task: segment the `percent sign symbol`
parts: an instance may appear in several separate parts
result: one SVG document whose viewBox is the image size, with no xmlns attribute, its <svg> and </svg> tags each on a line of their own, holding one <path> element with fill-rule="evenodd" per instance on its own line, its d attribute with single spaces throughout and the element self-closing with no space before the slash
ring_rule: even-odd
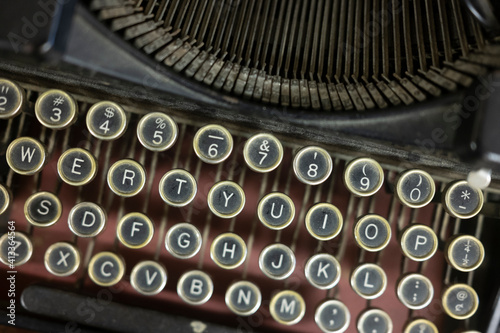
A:
<svg viewBox="0 0 500 333">
<path fill-rule="evenodd" d="M 157 125 L 156 127 L 160 129 L 165 129 L 166 127 L 166 125 L 165 120 L 161 119 L 162 118 L 157 118 L 155 121 L 155 122 Z"/>
</svg>

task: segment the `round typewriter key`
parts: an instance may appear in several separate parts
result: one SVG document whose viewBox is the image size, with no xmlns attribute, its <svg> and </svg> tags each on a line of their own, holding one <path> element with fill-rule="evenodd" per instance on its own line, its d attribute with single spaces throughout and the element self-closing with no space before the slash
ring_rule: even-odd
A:
<svg viewBox="0 0 500 333">
<path fill-rule="evenodd" d="M 253 170 L 257 172 L 269 172 L 277 168 L 281 162 L 283 157 L 283 148 L 281 143 L 277 138 L 270 134 L 257 134 L 252 137 L 245 143 L 244 150 L 244 158 L 248 166 Z"/>
<path fill-rule="evenodd" d="M 469 235 L 461 235 L 454 237 L 447 243 L 445 253 L 448 263 L 454 268 L 460 271 L 467 272 L 475 270 L 482 264 L 485 254 L 483 244 L 476 238 Z"/>
<path fill-rule="evenodd" d="M 30 137 L 20 137 L 11 142 L 7 148 L 6 157 L 9 167 L 16 173 L 24 175 L 32 175 L 40 171 L 43 167 L 46 160 L 47 153 L 43 145 L 38 141 Z"/>
<path fill-rule="evenodd" d="M 45 127 L 53 129 L 62 129 L 66 128 L 75 122 L 77 117 L 77 105 L 73 98 L 64 91 L 54 89 L 45 92 L 38 97 L 35 106 L 35 115 L 39 122 Z"/>
<path fill-rule="evenodd" d="M 79 148 L 73 148 L 65 151 L 59 158 L 57 166 L 58 173 L 61 179 L 67 184 L 75 186 L 81 186 L 87 184 L 93 180 L 97 173 L 97 163 L 93 155 L 86 150 Z"/>
<path fill-rule="evenodd" d="M 133 160 L 127 159 L 123 159 L 114 163 L 109 170 L 107 176 L 107 181 L 110 188 L 117 195 L 125 197 L 131 197 L 139 193 L 144 187 L 146 180 L 146 174 L 142 165 Z"/>
<path fill-rule="evenodd" d="M 137 135 L 139 140 L 144 147 L 152 151 L 164 151 L 170 148 L 176 141 L 178 133 L 178 128 L 176 123 L 172 119 L 172 118 L 161 112 L 153 112 L 155 113 L 150 113 L 142 117 L 137 126 Z"/>
<path fill-rule="evenodd" d="M 262 272 L 268 277 L 272 279 L 278 280 L 282 280 L 290 276 L 295 269 L 296 261 L 295 256 L 292 250 L 288 247 L 281 243 L 277 243 L 268 246 L 261 251 L 259 258 L 259 266 Z"/>
<path fill-rule="evenodd" d="M 11 202 L 11 196 L 10 192 L 7 187 L 6 187 L 1 184 L 0 185 L 0 215 L 6 212 Z"/>
<path fill-rule="evenodd" d="M 39 192 L 30 196 L 25 202 L 24 211 L 26 219 L 33 225 L 41 227 L 48 227 L 56 223 L 62 215 L 62 204 L 58 197 L 49 192 Z"/>
<path fill-rule="evenodd" d="M 393 329 L 393 324 L 391 319 L 387 313 L 379 309 L 370 309 L 363 312 L 359 317 L 357 323 L 357 328 L 359 333 L 391 333 Z"/>
<path fill-rule="evenodd" d="M 401 238 L 401 247 L 404 254 L 409 258 L 416 261 L 424 261 L 430 259 L 436 252 L 438 245 L 438 240 L 434 231 L 428 226 L 419 224 L 415 224 L 406 228 L 403 232 Z"/>
<path fill-rule="evenodd" d="M 195 270 L 184 273 L 179 280 L 177 286 L 177 292 L 181 299 L 188 303 L 192 305 L 200 305 L 205 303 L 209 300 L 212 295 L 213 291 L 213 283 L 211 278 L 207 274 L 199 270 Z"/>
<path fill-rule="evenodd" d="M 471 186 L 465 181 L 457 181 L 452 183 L 447 186 L 444 192 L 443 201 L 444 208 L 451 216 L 462 219 L 466 219 L 471 218 L 478 214 L 481 209 L 482 209 L 484 200 L 482 191 Z"/>
<path fill-rule="evenodd" d="M 226 304 L 231 311 L 238 315 L 243 316 L 248 316 L 253 314 L 259 309 L 262 300 L 262 296 L 259 288 L 254 284 L 250 282 L 246 281 L 240 281 L 231 285 L 227 290 L 225 296 L 225 300 Z"/>
<path fill-rule="evenodd" d="M 336 258 L 329 254 L 324 253 L 313 255 L 307 262 L 305 268 L 305 275 L 310 284 L 317 288 L 322 289 L 328 289 L 332 288 L 337 285 L 340 279 L 341 273 L 341 268 L 339 263 Z"/>
<path fill-rule="evenodd" d="M 301 149 L 296 155 L 293 162 L 293 169 L 298 179 L 305 184 L 316 185 L 323 183 L 331 174 L 333 167 L 332 159 L 328 152 L 322 148 L 313 146 L 309 146 Z"/>
<path fill-rule="evenodd" d="M 370 196 L 376 193 L 382 186 L 384 179 L 384 174 L 383 170 L 378 162 L 370 158 L 359 158 L 350 162 L 346 167 L 344 173 L 344 183 L 351 193 L 361 197 Z"/>
<path fill-rule="evenodd" d="M 239 214 L 242 210 L 245 204 L 245 194 L 242 188 L 236 183 L 229 181 L 221 181 L 212 186 L 208 194 L 208 205 L 211 211 L 216 215 L 223 218 L 230 218 Z"/>
<path fill-rule="evenodd" d="M 276 322 L 286 325 L 292 325 L 296 324 L 301 321 L 305 313 L 306 307 L 304 300 L 301 295 L 294 291 L 288 290 L 284 290 L 275 295 L 271 300 L 269 306 L 271 315 Z"/>
<path fill-rule="evenodd" d="M 153 236 L 154 232 L 154 226 L 151 220 L 145 215 L 141 213 L 129 213 L 121 218 L 118 223 L 117 230 L 117 236 L 121 243 L 130 248 L 136 249 L 141 248 L 147 245 L 151 240 Z"/>
<path fill-rule="evenodd" d="M 233 233 L 225 233 L 216 237 L 212 243 L 210 250 L 211 258 L 216 264 L 222 268 L 227 269 L 231 269 L 235 268 L 239 266 L 243 263 L 246 258 L 247 252 L 247 248 L 245 243 L 241 237 Z"/>
<path fill-rule="evenodd" d="M 315 321 L 318 326 L 323 332 L 328 333 L 341 333 L 346 331 L 349 326 L 350 320 L 350 313 L 347 307 L 341 302 L 337 300 L 327 300 L 319 305 L 315 313 Z"/>
<path fill-rule="evenodd" d="M 164 266 L 154 261 L 141 261 L 133 268 L 130 277 L 130 281 L 133 288 L 140 293 L 146 295 L 155 295 L 162 291 L 166 284 L 167 280 L 167 274 L 166 270 Z"/>
<path fill-rule="evenodd" d="M 100 286 L 107 287 L 112 286 L 119 282 L 123 276 L 125 271 L 125 264 L 122 258 L 115 254 L 111 252 L 100 252 L 92 257 L 89 263 L 88 270 L 89 276 L 93 282 Z"/>
<path fill-rule="evenodd" d="M 385 248 L 389 242 L 391 237 L 391 228 L 387 220 L 380 216 L 373 214 L 369 214 L 358 219 L 354 229 L 354 234 L 357 244 L 362 248 L 368 251 L 373 252 L 379 251 Z"/>
<path fill-rule="evenodd" d="M 400 201 L 405 205 L 412 208 L 418 208 L 426 206 L 433 198 L 435 194 L 435 183 L 431 176 L 425 171 L 415 169 L 403 172 L 398 178 L 396 186 L 396 194 Z"/>
<path fill-rule="evenodd" d="M 334 205 L 327 203 L 318 203 L 309 209 L 305 218 L 305 224 L 308 231 L 313 237 L 319 240 L 323 240 L 323 241 L 332 239 L 340 233 L 343 225 L 343 218 L 341 212 Z"/>
<path fill-rule="evenodd" d="M 68 218 L 68 224 L 71 231 L 76 235 L 80 237 L 93 237 L 98 235 L 105 227 L 107 217 L 103 209 L 97 204 L 89 202 L 81 202 L 73 207 L 70 212 Z"/>
<path fill-rule="evenodd" d="M 182 259 L 187 259 L 192 257 L 196 255 L 199 251 L 201 247 L 202 243 L 202 239 L 201 234 L 197 228 L 191 224 L 187 223 L 179 223 L 170 228 L 166 235 L 165 242 L 165 246 L 169 253 L 170 253 L 175 257 Z"/>
<path fill-rule="evenodd" d="M 177 207 L 182 207 L 187 205 L 192 202 L 197 192 L 197 183 L 193 176 L 187 171 L 180 169 L 175 169 L 166 173 L 161 179 L 159 185 L 159 190 L 161 198 L 169 205 Z"/>
<path fill-rule="evenodd" d="M 0 119 L 6 119 L 14 117 L 21 112 L 25 99 L 25 94 L 23 89 L 13 82 L 9 80 L 4 79 L 0 79 Z"/>
<path fill-rule="evenodd" d="M 44 263 L 47 270 L 54 275 L 63 277 L 68 276 L 74 273 L 78 268 L 80 264 L 80 254 L 76 247 L 71 244 L 64 242 L 60 242 L 53 244 L 46 250 L 44 258 Z"/>
<path fill-rule="evenodd" d="M 0 238 L 0 261 L 6 265 L 11 269 L 20 266 L 28 261 L 31 257 L 33 252 L 33 248 L 32 243 L 28 237 L 24 233 L 10 231 L 4 234 Z"/>
<path fill-rule="evenodd" d="M 295 215 L 295 206 L 292 200 L 285 194 L 279 192 L 276 192 L 265 195 L 260 201 L 257 209 L 259 220 L 267 227 L 274 230 L 278 230 L 283 229 L 292 223 Z"/>
<path fill-rule="evenodd" d="M 416 310 L 424 308 L 431 302 L 434 294 L 434 290 L 431 281 L 426 277 L 420 274 L 414 273 L 404 276 L 399 282 L 397 288 L 397 294 L 399 299 L 404 305 L 410 309 Z"/>
<path fill-rule="evenodd" d="M 442 297 L 442 304 L 445 311 L 449 316 L 455 319 L 462 320 L 469 318 L 474 315 L 478 308 L 479 302 L 477 294 L 473 288 L 468 285 L 464 284 L 454 284 L 445 290 Z"/>
<path fill-rule="evenodd" d="M 387 286 L 387 278 L 385 273 L 383 269 L 379 266 L 375 264 L 367 263 L 359 266 L 352 272 L 350 280 L 351 286 L 356 293 L 360 296 L 366 299 L 374 299 L 378 297 L 383 294 Z"/>
<path fill-rule="evenodd" d="M 231 153 L 233 148 L 233 140 L 231 134 L 223 127 L 219 125 L 207 125 L 198 130 L 194 138 L 193 143 L 194 150 L 198 157 L 203 161 L 210 164 L 217 164 L 227 159 Z"/>
<path fill-rule="evenodd" d="M 127 126 L 127 118 L 125 112 L 118 104 L 108 101 L 102 101 L 93 105 L 89 110 L 86 117 L 87 128 L 92 135 L 97 138 L 103 140 L 113 140 L 118 138 L 124 134 Z"/>
<path fill-rule="evenodd" d="M 430 321 L 426 319 L 415 319 L 406 325 L 404 329 L 404 333 L 439 333 L 439 332 L 436 326 Z"/>
</svg>

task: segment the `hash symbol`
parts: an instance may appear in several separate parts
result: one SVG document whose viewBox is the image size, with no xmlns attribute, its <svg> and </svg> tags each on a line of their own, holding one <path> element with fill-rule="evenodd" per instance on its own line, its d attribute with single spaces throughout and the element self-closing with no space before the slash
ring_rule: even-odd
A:
<svg viewBox="0 0 500 333">
<path fill-rule="evenodd" d="M 468 190 L 464 190 L 466 191 L 462 191 L 462 193 L 461 197 L 465 200 L 471 199 L 470 198 L 470 192 L 469 194 Z"/>
<path fill-rule="evenodd" d="M 60 105 L 64 103 L 64 98 L 62 96 L 58 96 L 58 97 L 53 99 L 53 105 L 56 106 Z"/>
</svg>

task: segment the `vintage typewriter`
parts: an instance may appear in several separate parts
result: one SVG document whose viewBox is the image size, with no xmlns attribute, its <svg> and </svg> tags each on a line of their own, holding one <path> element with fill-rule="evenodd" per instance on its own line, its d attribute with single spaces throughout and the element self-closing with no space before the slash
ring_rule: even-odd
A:
<svg viewBox="0 0 500 333">
<path fill-rule="evenodd" d="M 500 332 L 500 172 L 500 5 L 494 0 L 19 0 L 0 3 L 0 197 L 1 323 L 6 331 L 77 332 L 356 332 L 371 333 Z"/>
</svg>

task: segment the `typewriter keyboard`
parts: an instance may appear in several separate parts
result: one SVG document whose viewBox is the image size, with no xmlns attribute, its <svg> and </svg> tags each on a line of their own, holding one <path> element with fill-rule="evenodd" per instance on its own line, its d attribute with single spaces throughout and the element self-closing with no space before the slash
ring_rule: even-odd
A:
<svg viewBox="0 0 500 333">
<path fill-rule="evenodd" d="M 318 145 L 310 142 L 225 124 L 210 123 L 168 110 L 145 110 L 116 101 L 104 101 L 59 90 L 0 80 L 0 133 L 1 159 L 0 212 L 3 235 L 0 239 L 0 256 L 3 273 L 16 271 L 19 290 L 35 284 L 143 308 L 215 322 L 244 331 L 320 332 L 417 333 L 450 332 L 449 327 L 465 332 L 480 303 L 473 287 L 473 271 L 482 265 L 486 252 L 482 243 L 482 208 L 489 196 L 460 179 L 450 179 L 432 170 L 413 168 L 384 159 Z M 107 330 L 112 329 L 94 321 L 84 310 L 73 321 Z M 192 332 L 204 332 L 203 322 L 193 320 Z M 460 234 L 463 224 L 471 225 L 469 233 Z M 33 312 L 27 297 L 22 306 Z"/>
</svg>

